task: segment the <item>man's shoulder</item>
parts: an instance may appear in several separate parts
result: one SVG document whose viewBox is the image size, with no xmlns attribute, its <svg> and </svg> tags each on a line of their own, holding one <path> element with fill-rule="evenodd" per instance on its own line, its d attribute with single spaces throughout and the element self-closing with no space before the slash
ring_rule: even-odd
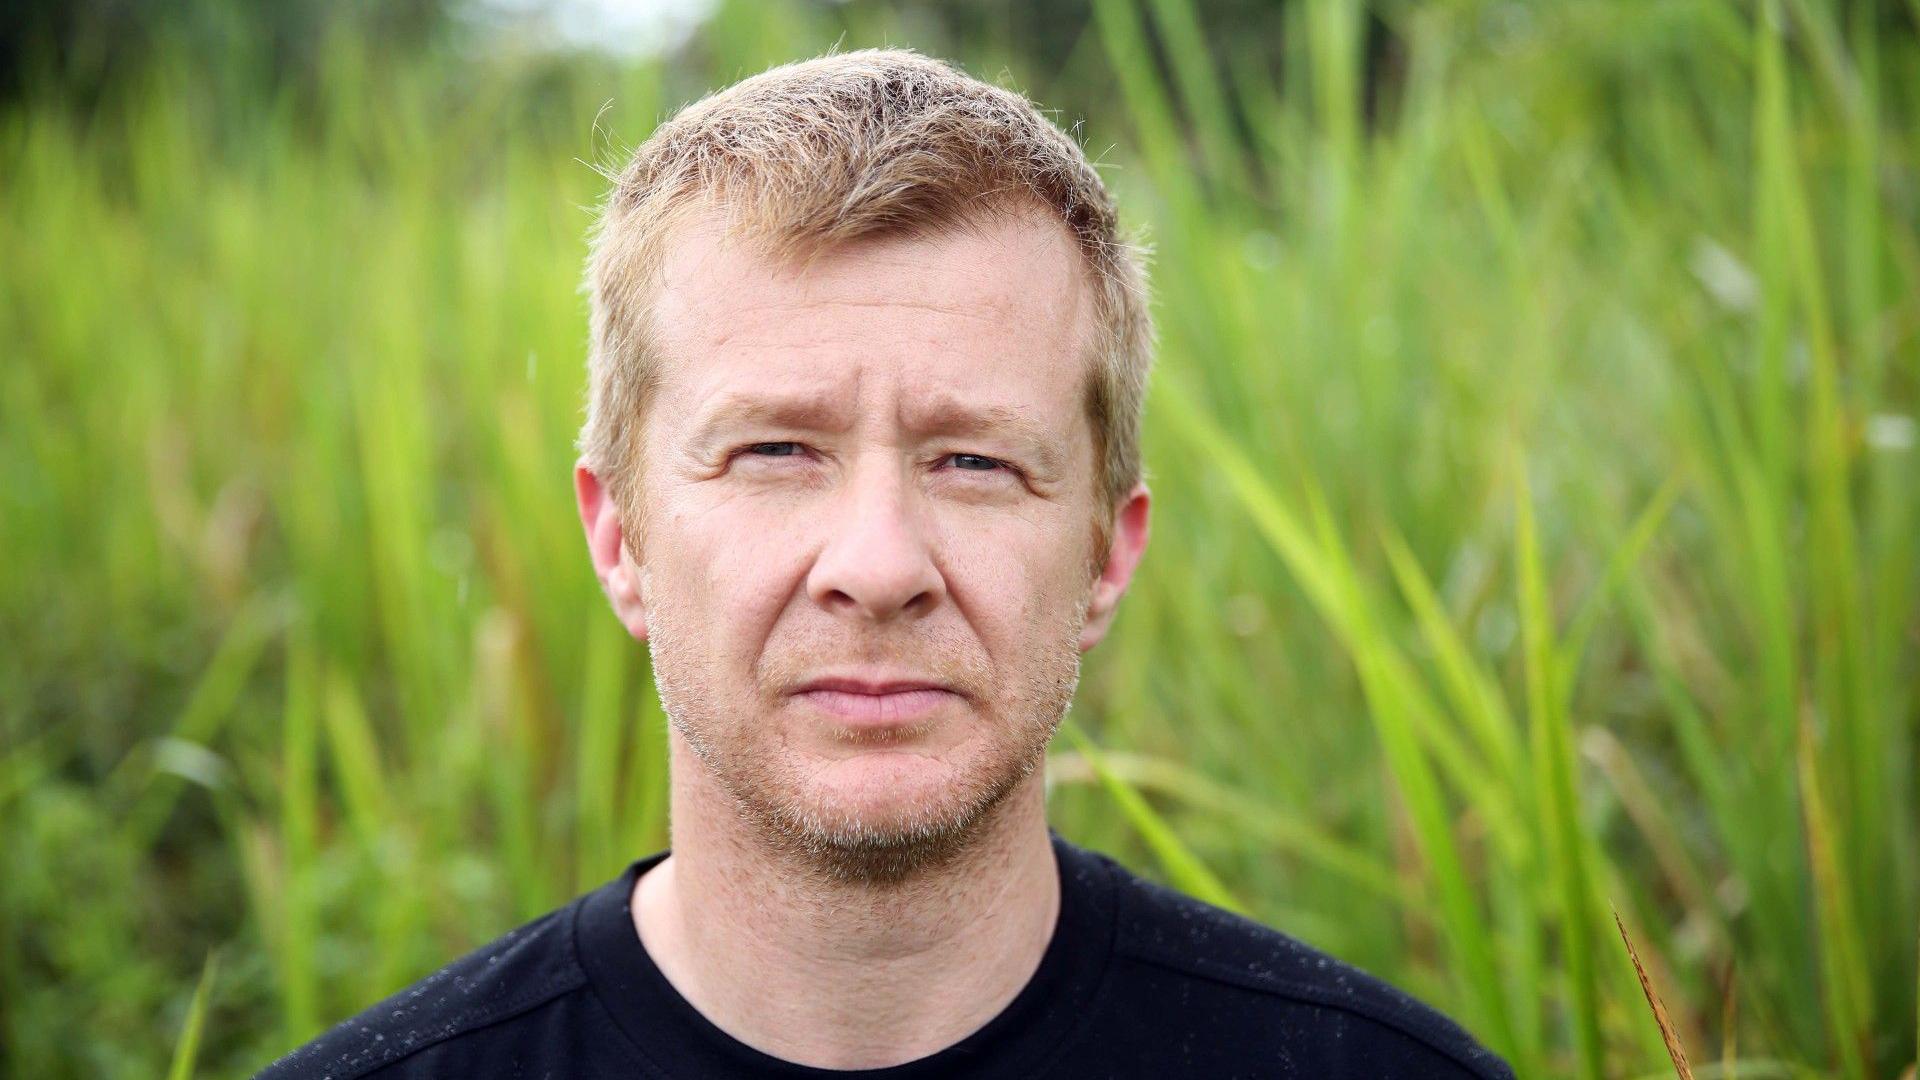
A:
<svg viewBox="0 0 1920 1080">
<path fill-rule="evenodd" d="M 1139 877 L 1108 856 L 1089 853 L 1108 865 L 1117 885 L 1116 957 L 1187 984 L 1204 984 L 1203 993 L 1243 1000 L 1253 1012 L 1304 1018 L 1317 1030 L 1353 1031 L 1376 1047 L 1390 1045 L 1394 1054 L 1431 1060 L 1436 1074 L 1449 1063 L 1463 1076 L 1511 1080 L 1510 1067 L 1448 1017 L 1398 988 L 1278 930 Z M 1281 1030 L 1291 1023 L 1272 1028 L 1275 1038 L 1292 1038 Z"/>
<path fill-rule="evenodd" d="M 255 1080 L 350 1080 L 371 1076 L 409 1058 L 475 1032 L 518 1018 L 584 986 L 588 982 L 573 945 L 573 916 L 583 897 L 513 930 L 348 1019 L 268 1066 Z"/>
</svg>

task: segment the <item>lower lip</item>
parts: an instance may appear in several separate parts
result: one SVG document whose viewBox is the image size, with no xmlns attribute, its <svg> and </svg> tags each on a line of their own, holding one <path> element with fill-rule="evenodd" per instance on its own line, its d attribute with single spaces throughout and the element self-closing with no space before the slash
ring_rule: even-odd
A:
<svg viewBox="0 0 1920 1080">
<path fill-rule="evenodd" d="M 935 689 L 914 689 L 878 694 L 859 693 L 840 690 L 811 690 L 799 692 L 796 697 L 843 721 L 861 725 L 884 726 L 912 723 L 924 719 L 946 704 L 958 700 L 958 696 L 950 691 Z"/>
</svg>

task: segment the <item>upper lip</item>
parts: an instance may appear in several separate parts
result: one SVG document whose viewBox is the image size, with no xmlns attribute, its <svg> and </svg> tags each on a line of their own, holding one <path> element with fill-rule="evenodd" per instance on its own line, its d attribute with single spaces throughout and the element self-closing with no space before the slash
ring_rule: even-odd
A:
<svg viewBox="0 0 1920 1080">
<path fill-rule="evenodd" d="M 794 692 L 834 691 L 870 695 L 880 695 L 919 690 L 937 690 L 958 693 L 952 685 L 941 681 L 918 677 L 829 675 L 815 678 L 798 685 Z"/>
</svg>

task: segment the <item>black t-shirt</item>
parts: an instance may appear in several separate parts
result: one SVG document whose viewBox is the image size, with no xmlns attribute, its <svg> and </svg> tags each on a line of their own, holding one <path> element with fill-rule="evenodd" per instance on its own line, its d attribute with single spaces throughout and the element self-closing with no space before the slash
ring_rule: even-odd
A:
<svg viewBox="0 0 1920 1080">
<path fill-rule="evenodd" d="M 1069 844 L 1055 834 L 1053 842 L 1061 876 L 1061 906 L 1055 932 L 1032 979 L 1003 1011 L 974 1033 L 937 1053 L 888 1069 L 837 1071 L 796 1065 L 755 1050 L 721 1031 L 681 997 L 649 957 L 634 928 L 627 906 L 637 879 L 667 853 L 638 861 L 617 879 L 488 945 L 338 1026 L 265 1070 L 268 1080 L 377 1078 L 798 1077 L 900 1080 L 955 1076 L 1068 1077 L 1332 1077 L 1511 1078 L 1508 1066 L 1447 1019 L 1402 992 L 1280 933 L 1139 878 L 1106 857 Z"/>
</svg>

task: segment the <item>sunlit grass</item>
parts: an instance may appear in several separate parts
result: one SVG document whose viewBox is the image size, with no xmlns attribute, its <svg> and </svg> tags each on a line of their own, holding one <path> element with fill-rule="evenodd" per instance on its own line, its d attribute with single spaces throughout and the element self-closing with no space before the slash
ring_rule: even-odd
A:
<svg viewBox="0 0 1920 1080">
<path fill-rule="evenodd" d="M 1050 62 L 981 45 L 977 64 L 1086 119 L 1083 139 L 1153 243 L 1162 350 L 1147 430 L 1155 541 L 1111 640 L 1092 655 L 1050 778 L 1062 832 L 1330 949 L 1448 1010 L 1532 1077 L 1672 1074 L 1614 910 L 1699 1076 L 1891 1076 L 1914 1060 L 1920 871 L 1914 752 L 1920 485 L 1920 233 L 1916 229 L 1917 12 L 1809 1 L 1380 5 L 1398 43 L 1384 91 L 1363 94 L 1361 7 L 1319 0 L 1285 8 L 1283 67 L 1209 57 L 1195 10 L 1178 0 L 1099 0 L 1067 85 Z M 0 1045 L 19 1076 L 239 1073 L 665 842 L 663 723 L 643 655 L 607 613 L 584 556 L 567 481 L 583 390 L 584 303 L 576 289 L 603 162 L 686 98 L 766 64 L 826 50 L 841 34 L 812 8 L 723 9 L 702 40 L 710 71 L 518 61 L 387 63 L 348 42 L 330 52 L 322 92 L 235 99 L 202 72 L 160 64 L 127 103 L 87 117 L 41 102 L 0 117 L 0 815 Z M 912 39 L 856 6 L 845 46 Z"/>
</svg>

